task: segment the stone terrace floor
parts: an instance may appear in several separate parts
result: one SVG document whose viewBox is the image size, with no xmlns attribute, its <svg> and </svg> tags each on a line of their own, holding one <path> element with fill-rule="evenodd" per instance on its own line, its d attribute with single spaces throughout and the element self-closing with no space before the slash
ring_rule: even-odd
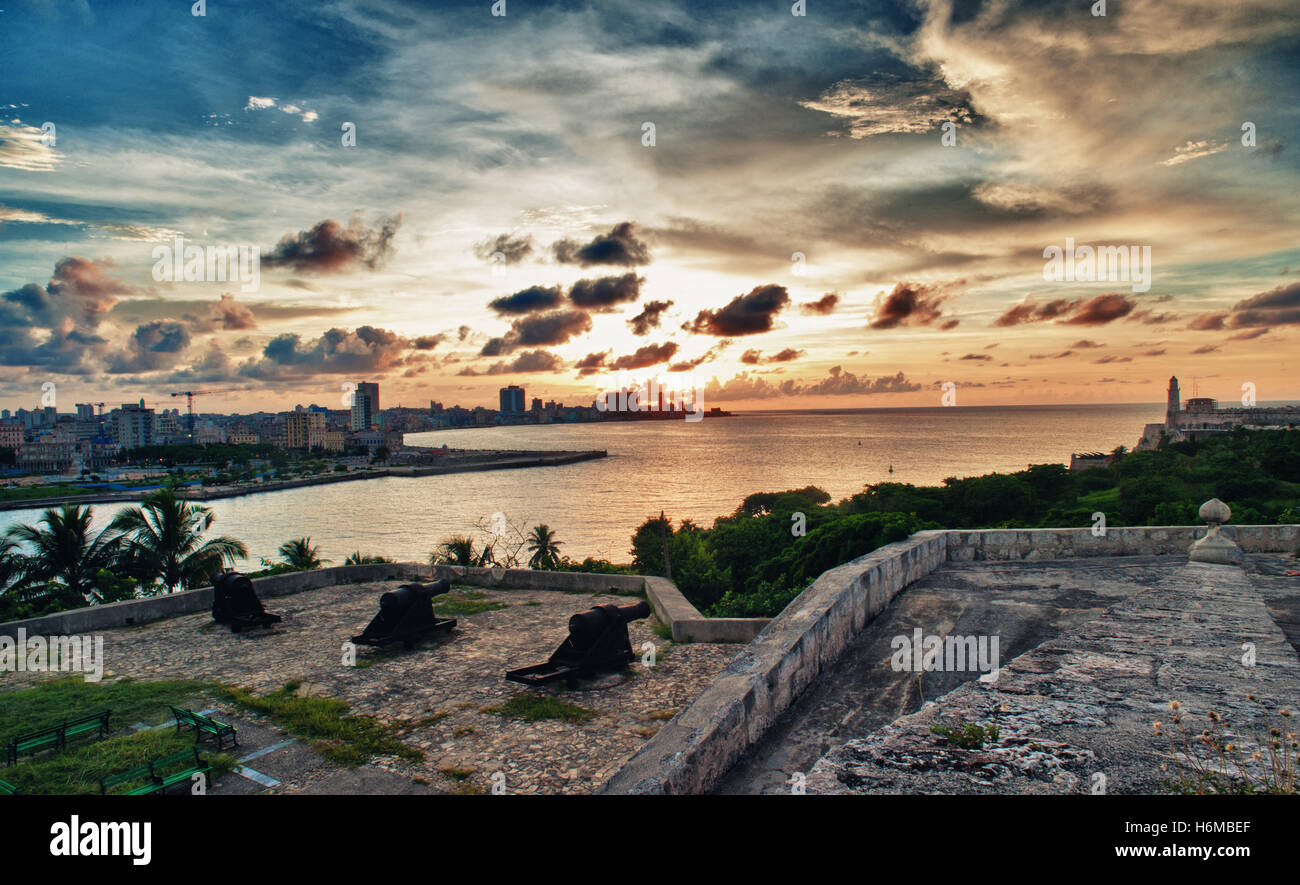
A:
<svg viewBox="0 0 1300 885">
<path fill-rule="evenodd" d="M 1300 706 L 1300 663 L 1295 650 L 1300 578 L 1284 574 L 1297 568 L 1293 556 L 1250 555 L 1244 568 L 1188 564 L 1185 557 L 1125 557 L 1060 561 L 949 563 L 900 593 L 729 774 L 717 790 L 726 793 L 788 793 L 794 773 L 807 773 L 806 792 L 953 793 L 1089 792 L 1100 772 L 1109 792 L 1162 793 L 1173 769 L 1169 740 L 1155 738 L 1152 722 L 1170 723 L 1169 701 L 1180 700 L 1195 735 L 1204 727 L 1208 709 L 1224 714 L 1244 733 L 1282 723 L 1277 710 Z M 995 684 L 976 680 L 980 673 L 925 673 L 919 689 L 916 674 L 891 669 L 891 639 L 919 627 L 928 635 L 999 635 L 1002 669 Z M 998 723 L 1002 736 L 996 747 L 965 750 L 930 732 L 930 726 L 960 726 Z M 1242 642 L 1255 642 L 1258 656 L 1255 668 L 1241 667 Z M 1267 703 L 1269 714 L 1244 696 L 1252 691 Z M 1295 716 L 1284 724 L 1289 731 L 1300 725 Z"/>
<path fill-rule="evenodd" d="M 264 694 L 299 680 L 303 691 L 341 698 L 353 712 L 412 726 L 401 739 L 426 754 L 422 763 L 384 757 L 353 771 L 334 765 L 257 717 L 222 706 L 215 715 L 239 726 L 240 758 L 272 748 L 247 764 L 278 784 L 268 787 L 233 773 L 222 778 L 211 792 L 407 793 L 491 790 L 493 773 L 502 772 L 508 793 L 584 793 L 593 791 L 677 711 L 694 697 L 737 651 L 736 645 L 675 644 L 652 635 L 647 618 L 629 625 L 633 650 L 652 640 L 658 649 L 655 668 L 635 664 L 606 688 L 561 692 L 563 701 L 598 712 L 597 717 L 581 725 L 558 720 L 518 721 L 483 711 L 520 693 L 538 691 L 504 680 L 504 671 L 545 661 L 566 636 L 569 616 L 599 604 L 628 604 L 637 600 L 624 596 L 459 587 L 486 602 L 503 602 L 507 607 L 458 618 L 451 636 L 426 640 L 408 652 L 399 643 L 382 651 L 359 646 L 357 667 L 342 666 L 343 643 L 361 632 L 377 611 L 379 596 L 403 581 L 333 586 L 263 601 L 268 609 L 285 619 L 271 630 L 234 634 L 214 624 L 207 612 L 103 632 L 106 677 L 216 680 Z"/>
</svg>

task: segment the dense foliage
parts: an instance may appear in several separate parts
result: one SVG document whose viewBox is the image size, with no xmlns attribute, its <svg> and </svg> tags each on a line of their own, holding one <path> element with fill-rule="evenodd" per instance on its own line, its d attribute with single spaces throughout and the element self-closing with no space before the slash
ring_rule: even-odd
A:
<svg viewBox="0 0 1300 885">
<path fill-rule="evenodd" d="M 718 518 L 709 530 L 684 521 L 674 529 L 671 519 L 660 514 L 645 521 L 632 536 L 633 566 L 640 574 L 670 575 L 686 596 L 708 616 L 775 616 L 822 572 L 924 528 L 1089 527 L 1104 513 L 1107 526 L 1200 524 L 1197 512 L 1203 502 L 1215 496 L 1231 506 L 1234 524 L 1300 523 L 1300 432 L 1239 430 L 1211 440 L 1169 444 L 1155 451 L 1124 452 L 1121 448 L 1110 465 L 1073 473 L 1061 464 L 1033 465 L 1021 472 L 945 480 L 941 486 L 921 487 L 898 483 L 879 483 L 833 505 L 827 492 L 815 487 L 749 495 L 732 515 Z"/>
</svg>

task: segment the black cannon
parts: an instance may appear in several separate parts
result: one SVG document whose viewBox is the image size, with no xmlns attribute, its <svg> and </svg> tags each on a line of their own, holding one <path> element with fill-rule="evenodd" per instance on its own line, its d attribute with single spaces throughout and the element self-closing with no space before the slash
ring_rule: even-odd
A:
<svg viewBox="0 0 1300 885">
<path fill-rule="evenodd" d="M 564 679 L 571 684 L 578 678 L 588 678 L 601 672 L 617 671 L 636 660 L 628 638 L 627 625 L 631 621 L 647 617 L 652 611 L 645 601 L 626 606 L 602 605 L 572 616 L 568 623 L 569 636 L 550 657 L 547 663 L 508 671 L 506 679 L 524 684 L 538 686 Z"/>
<path fill-rule="evenodd" d="M 456 619 L 438 618 L 433 612 L 433 597 L 451 591 L 450 580 L 442 579 L 429 584 L 412 583 L 400 586 L 397 590 L 384 593 L 380 598 L 378 613 L 361 634 L 352 638 L 352 642 L 360 645 L 383 646 L 400 640 L 410 649 L 423 634 L 441 630 L 449 630 L 456 625 Z"/>
<path fill-rule="evenodd" d="M 269 626 L 282 620 L 281 616 L 266 611 L 257 596 L 251 578 L 231 570 L 218 575 L 214 582 L 214 591 L 212 613 L 214 621 L 228 625 L 232 633 L 238 633 L 245 629 Z"/>
</svg>

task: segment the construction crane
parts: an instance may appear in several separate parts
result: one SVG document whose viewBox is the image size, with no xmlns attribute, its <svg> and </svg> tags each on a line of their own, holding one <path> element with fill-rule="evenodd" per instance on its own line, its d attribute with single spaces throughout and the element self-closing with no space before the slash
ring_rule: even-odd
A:
<svg viewBox="0 0 1300 885">
<path fill-rule="evenodd" d="M 194 396 L 221 394 L 239 392 L 236 390 L 224 389 L 226 390 L 205 390 L 174 392 L 170 393 L 170 397 L 185 396 L 187 400 L 188 424 L 188 436 L 191 442 L 194 438 L 195 422 L 193 404 Z"/>
</svg>

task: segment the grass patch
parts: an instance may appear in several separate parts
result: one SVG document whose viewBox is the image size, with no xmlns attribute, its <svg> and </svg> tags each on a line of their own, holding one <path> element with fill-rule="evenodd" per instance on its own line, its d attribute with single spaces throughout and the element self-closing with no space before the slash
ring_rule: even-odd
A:
<svg viewBox="0 0 1300 885">
<path fill-rule="evenodd" d="M 437 615 L 446 617 L 471 616 L 485 612 L 503 609 L 507 607 L 505 603 L 486 600 L 482 591 L 460 591 L 442 595 L 434 598 L 433 610 Z"/>
<path fill-rule="evenodd" d="M 377 755 L 390 755 L 413 761 L 423 759 L 422 753 L 397 739 L 399 728 L 365 715 L 349 715 L 347 703 L 337 698 L 319 697 L 297 697 L 294 693 L 296 685 L 291 682 L 282 689 L 260 697 L 240 688 L 222 688 L 219 693 L 222 698 L 245 709 L 268 717 L 279 727 L 296 737 L 311 741 L 314 749 L 327 759 L 348 767 L 358 767 Z"/>
<path fill-rule="evenodd" d="M 172 729 L 159 729 L 113 737 L 97 742 L 72 746 L 63 752 L 47 753 L 21 760 L 17 765 L 4 769 L 4 779 L 13 784 L 21 794 L 58 795 L 90 795 L 99 793 L 99 781 L 103 778 L 144 764 L 148 762 L 194 746 L 193 739 L 189 733 L 178 734 Z M 214 769 L 208 774 L 212 780 L 232 770 L 237 763 L 234 757 L 223 753 L 211 752 L 200 746 L 200 754 Z"/>
<path fill-rule="evenodd" d="M 986 728 L 975 724 L 968 724 L 961 728 L 952 728 L 941 726 L 932 726 L 930 730 L 934 734 L 944 736 L 953 745 L 966 749 L 981 749 L 985 743 L 994 744 L 998 741 L 1000 732 L 997 725 L 991 725 Z"/>
<path fill-rule="evenodd" d="M 473 769 L 460 768 L 454 767 L 444 767 L 439 769 L 440 773 L 449 780 L 460 781 L 464 781 L 471 777 L 474 773 Z"/>
<path fill-rule="evenodd" d="M 662 640 L 670 641 L 673 639 L 671 626 L 663 623 L 656 614 L 651 616 L 650 629 L 652 634 Z"/>
<path fill-rule="evenodd" d="M 169 704 L 184 707 L 186 701 L 205 694 L 205 685 L 196 681 L 137 681 L 127 678 L 93 683 L 76 676 L 47 680 L 25 689 L 0 692 L 0 745 L 6 744 L 18 735 L 58 724 L 63 721 L 107 709 L 111 710 L 110 728 L 115 730 L 142 721 L 148 724 L 158 724 L 170 718 Z"/>
<path fill-rule="evenodd" d="M 515 695 L 500 705 L 484 708 L 483 712 L 524 721 L 557 720 L 580 724 L 585 723 L 598 716 L 599 712 L 571 704 L 552 696 L 521 693 Z"/>
</svg>

